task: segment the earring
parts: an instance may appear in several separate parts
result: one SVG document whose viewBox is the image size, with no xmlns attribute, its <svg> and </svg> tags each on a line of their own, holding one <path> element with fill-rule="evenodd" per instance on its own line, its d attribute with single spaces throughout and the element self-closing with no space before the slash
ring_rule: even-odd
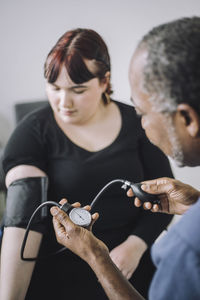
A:
<svg viewBox="0 0 200 300">
<path fill-rule="evenodd" d="M 102 98 L 103 98 L 105 104 L 109 104 L 111 101 L 109 94 L 105 92 L 105 93 L 102 94 Z"/>
</svg>

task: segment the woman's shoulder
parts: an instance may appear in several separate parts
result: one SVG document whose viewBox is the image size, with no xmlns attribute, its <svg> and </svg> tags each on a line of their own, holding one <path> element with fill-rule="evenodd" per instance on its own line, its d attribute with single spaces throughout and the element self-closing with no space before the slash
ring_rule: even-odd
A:
<svg viewBox="0 0 200 300">
<path fill-rule="evenodd" d="M 134 126 L 134 128 L 140 130 L 141 128 L 141 124 L 140 119 L 137 115 L 134 107 L 130 104 L 116 100 L 113 100 L 113 101 L 118 107 L 121 113 L 123 122 L 127 123 L 125 124 L 130 124 L 130 126 Z"/>
<path fill-rule="evenodd" d="M 120 108 L 122 108 L 129 111 L 133 111 L 134 109 L 134 107 L 130 104 L 132 103 L 125 103 L 127 102 L 112 99 L 113 102 Z"/>
<path fill-rule="evenodd" d="M 40 134 L 42 134 L 42 132 L 46 132 L 46 130 L 50 125 L 54 123 L 54 118 L 52 110 L 49 104 L 47 103 L 46 105 L 40 108 L 38 108 L 30 112 L 24 116 L 22 120 L 18 123 L 12 134 L 12 135 L 16 135 L 18 133 L 22 134 L 22 135 L 27 133 L 28 134 L 32 132 Z"/>
<path fill-rule="evenodd" d="M 52 110 L 49 104 L 47 103 L 42 107 L 35 109 L 24 116 L 24 117 L 19 123 L 19 125 L 24 124 L 26 124 L 36 122 L 45 122 L 49 121 L 52 117 L 53 115 Z"/>
<path fill-rule="evenodd" d="M 112 100 L 118 107 L 120 109 L 121 113 L 123 113 L 127 115 L 128 116 L 129 114 L 131 118 L 132 117 L 134 119 L 138 119 L 138 117 L 137 117 L 135 109 L 131 103 L 127 103 L 117 100 Z"/>
<path fill-rule="evenodd" d="M 4 154 L 3 165 L 5 173 L 6 173 L 12 168 L 18 165 L 25 164 L 32 165 L 36 166 L 42 170 L 45 170 L 46 144 L 46 135 L 47 130 L 46 129 L 51 118 L 51 109 L 48 105 L 39 109 L 35 110 L 27 115 L 20 121 L 18 125 L 14 130 L 9 139 L 5 148 Z"/>
<path fill-rule="evenodd" d="M 11 145 L 20 148 L 22 144 L 27 147 L 34 141 L 40 141 L 44 140 L 44 137 L 47 131 L 48 130 L 46 130 L 53 121 L 53 114 L 51 109 L 49 105 L 46 105 L 43 107 L 35 110 L 29 113 L 18 123 L 16 127 L 11 134 L 7 144 L 6 149 Z"/>
</svg>

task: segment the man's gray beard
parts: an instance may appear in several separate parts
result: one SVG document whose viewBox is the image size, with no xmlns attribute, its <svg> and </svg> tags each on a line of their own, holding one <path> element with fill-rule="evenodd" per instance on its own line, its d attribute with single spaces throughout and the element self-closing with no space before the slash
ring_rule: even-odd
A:
<svg viewBox="0 0 200 300">
<path fill-rule="evenodd" d="M 166 119 L 167 131 L 169 140 L 171 144 L 171 151 L 172 149 L 171 159 L 175 162 L 176 166 L 180 167 L 184 167 L 184 155 L 183 151 L 182 146 L 176 133 L 176 131 L 171 116 L 168 116 Z"/>
</svg>

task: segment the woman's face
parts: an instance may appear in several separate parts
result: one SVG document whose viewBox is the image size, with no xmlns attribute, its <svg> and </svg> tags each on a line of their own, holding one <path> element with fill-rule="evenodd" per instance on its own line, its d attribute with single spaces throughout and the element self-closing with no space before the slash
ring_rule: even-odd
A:
<svg viewBox="0 0 200 300">
<path fill-rule="evenodd" d="M 54 113 L 56 119 L 67 124 L 82 124 L 86 123 L 95 118 L 98 114 L 99 110 L 103 105 L 102 95 L 105 91 L 108 84 L 104 82 L 100 82 L 98 78 L 92 79 L 84 83 L 79 84 L 75 84 L 70 78 L 64 66 L 62 66 L 61 70 L 57 79 L 53 84 L 46 82 L 46 90 L 49 101 Z"/>
</svg>

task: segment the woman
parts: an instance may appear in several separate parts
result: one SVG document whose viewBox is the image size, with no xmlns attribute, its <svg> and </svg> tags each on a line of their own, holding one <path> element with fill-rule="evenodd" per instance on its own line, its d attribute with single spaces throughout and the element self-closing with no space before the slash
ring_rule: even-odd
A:
<svg viewBox="0 0 200 300">
<path fill-rule="evenodd" d="M 173 176 L 167 159 L 159 150 L 148 142 L 132 107 L 110 99 L 111 90 L 110 77 L 110 60 L 107 48 L 103 40 L 96 32 L 86 29 L 77 29 L 65 33 L 48 54 L 45 65 L 46 90 L 50 105 L 32 113 L 21 122 L 14 132 L 9 141 L 5 152 L 4 165 L 7 187 L 20 178 L 35 177 L 48 177 L 49 184 L 48 193 L 48 200 L 58 201 L 65 196 L 72 203 L 81 199 L 83 205 L 90 203 L 102 187 L 111 180 L 121 178 L 136 182 L 147 179 L 157 178 L 163 176 Z M 19 254 L 24 232 L 23 226 L 9 225 L 5 229 L 2 250 L 2 266 L 1 287 L 2 299 L 62 299 L 66 297 L 70 299 L 106 299 L 103 290 L 97 282 L 94 274 L 86 264 L 67 250 L 59 254 L 35 262 L 24 262 L 19 259 Z M 112 259 L 139 291 L 145 295 L 153 270 L 146 248 L 153 242 L 170 221 L 172 217 L 165 215 L 157 215 L 135 208 L 119 185 L 115 185 L 106 192 L 94 209 L 99 212 L 100 216 L 94 227 L 94 234 L 108 245 Z M 46 255 L 60 247 L 56 242 L 50 215 L 44 229 L 42 225 L 34 228 L 29 235 L 29 243 L 25 252 L 25 256 Z M 58 276 L 63 269 L 62 277 Z"/>
</svg>

